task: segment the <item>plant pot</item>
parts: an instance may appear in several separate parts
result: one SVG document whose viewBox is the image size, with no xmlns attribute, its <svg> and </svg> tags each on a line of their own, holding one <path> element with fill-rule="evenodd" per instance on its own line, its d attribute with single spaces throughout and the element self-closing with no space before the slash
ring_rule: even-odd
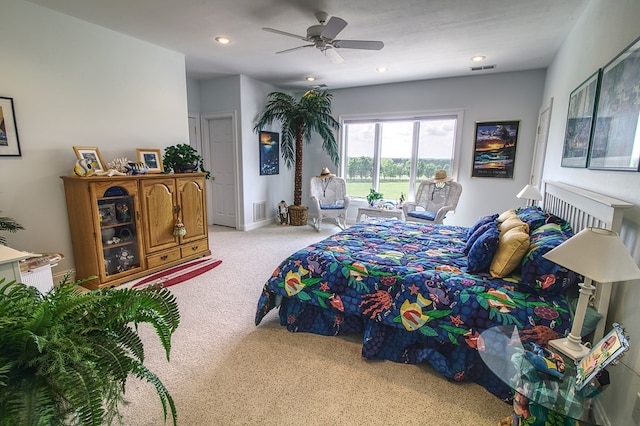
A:
<svg viewBox="0 0 640 426">
<path fill-rule="evenodd" d="M 300 206 L 292 205 L 288 206 L 289 216 L 289 224 L 293 226 L 298 226 L 307 225 L 308 219 L 308 206 Z"/>
<path fill-rule="evenodd" d="M 178 167 L 178 172 L 181 173 L 195 173 L 198 167 L 198 163 L 194 163 L 196 164 L 187 165 Z"/>
</svg>

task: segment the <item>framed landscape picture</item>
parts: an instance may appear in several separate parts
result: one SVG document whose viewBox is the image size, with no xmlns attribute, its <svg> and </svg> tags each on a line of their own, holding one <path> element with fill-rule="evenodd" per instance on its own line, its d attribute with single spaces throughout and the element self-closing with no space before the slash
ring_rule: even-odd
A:
<svg viewBox="0 0 640 426">
<path fill-rule="evenodd" d="M 19 142 L 13 102 L 13 98 L 0 97 L 0 156 L 21 156 L 21 152 Z"/>
<path fill-rule="evenodd" d="M 136 149 L 137 157 L 137 161 L 145 163 L 148 167 L 148 173 L 163 173 L 164 171 L 162 160 L 161 149 L 139 148 Z"/>
<path fill-rule="evenodd" d="M 597 105 L 595 121 L 588 165 L 589 169 L 599 169 L 635 171 L 639 171 L 640 151 L 640 89 L 640 39 L 639 38 L 603 68 Z"/>
<path fill-rule="evenodd" d="M 474 154 L 472 177 L 507 178 L 513 178 L 516 149 L 518 137 L 519 121 L 494 121 L 490 122 L 476 122 L 475 129 Z"/>
<path fill-rule="evenodd" d="M 98 147 L 78 146 L 74 146 L 73 148 L 76 155 L 78 159 L 85 159 L 92 163 L 95 171 L 105 171 L 105 164 Z"/>
<path fill-rule="evenodd" d="M 260 166 L 259 164 L 260 175 L 274 175 L 279 174 L 279 134 L 277 133 L 265 131 L 260 131 L 259 134 Z"/>
<path fill-rule="evenodd" d="M 570 95 L 561 166 L 583 168 L 587 166 L 588 155 L 592 132 L 600 78 L 600 69 L 577 87 Z"/>
</svg>

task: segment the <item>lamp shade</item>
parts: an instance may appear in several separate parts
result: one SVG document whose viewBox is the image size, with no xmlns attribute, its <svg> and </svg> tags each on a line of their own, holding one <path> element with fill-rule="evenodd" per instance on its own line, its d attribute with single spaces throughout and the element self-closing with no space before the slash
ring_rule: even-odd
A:
<svg viewBox="0 0 640 426">
<path fill-rule="evenodd" d="M 543 257 L 557 264 L 600 283 L 632 280 L 640 278 L 640 270 L 621 239 L 616 232 L 599 228 L 585 228 L 568 240 L 546 253 Z"/>
<path fill-rule="evenodd" d="M 516 196 L 517 198 L 537 201 L 542 200 L 542 195 L 538 189 L 538 188 L 532 185 L 526 185 Z"/>
</svg>

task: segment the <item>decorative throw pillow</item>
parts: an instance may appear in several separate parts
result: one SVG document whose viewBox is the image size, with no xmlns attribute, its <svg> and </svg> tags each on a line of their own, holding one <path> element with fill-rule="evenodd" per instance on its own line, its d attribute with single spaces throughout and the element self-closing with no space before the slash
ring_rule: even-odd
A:
<svg viewBox="0 0 640 426">
<path fill-rule="evenodd" d="M 481 218 L 468 229 L 466 237 L 469 239 L 477 229 L 486 224 L 494 221 L 498 218 L 498 214 L 496 213 L 497 214 L 489 215 L 485 216 Z"/>
<path fill-rule="evenodd" d="M 498 228 L 502 234 L 514 228 L 521 228 L 524 232 L 529 233 L 529 226 L 521 220 L 516 216 L 513 216 L 508 218 L 504 221 L 498 225 Z"/>
<path fill-rule="evenodd" d="M 494 226 L 482 234 L 474 243 L 469 251 L 467 260 L 468 272 L 476 273 L 481 272 L 488 272 L 490 266 L 499 242 L 500 231 Z"/>
<path fill-rule="evenodd" d="M 502 278 L 508 275 L 519 265 L 529 246 L 529 234 L 520 227 L 515 227 L 500 235 L 498 246 L 497 250 L 492 260 L 490 267 L 490 272 L 493 277 L 498 278 Z"/>
<path fill-rule="evenodd" d="M 569 223 L 559 217 L 552 214 L 544 212 L 540 207 L 534 206 L 528 206 L 530 207 L 521 208 L 516 211 L 517 216 L 523 221 L 528 224 L 531 231 L 535 230 L 546 223 L 554 223 L 559 224 L 564 231 L 571 230 Z"/>
<path fill-rule="evenodd" d="M 485 233 L 491 229 L 497 229 L 498 224 L 494 221 L 485 223 L 485 224 L 481 226 L 474 232 L 472 236 L 468 238 L 464 251 L 464 253 L 468 255 L 471 249 L 474 244 L 478 239 L 480 237 Z"/>
<path fill-rule="evenodd" d="M 514 210 L 510 209 L 500 214 L 496 220 L 499 222 L 503 222 L 508 218 L 516 216 L 516 214 Z"/>
<path fill-rule="evenodd" d="M 530 246 L 522 260 L 521 267 L 522 282 L 520 287 L 521 291 L 542 295 L 556 295 L 561 293 L 569 287 L 576 284 L 579 278 L 577 274 L 543 257 L 548 252 L 570 238 L 573 232 L 563 232 L 562 224 L 550 223 L 539 227 L 531 233 Z"/>
</svg>

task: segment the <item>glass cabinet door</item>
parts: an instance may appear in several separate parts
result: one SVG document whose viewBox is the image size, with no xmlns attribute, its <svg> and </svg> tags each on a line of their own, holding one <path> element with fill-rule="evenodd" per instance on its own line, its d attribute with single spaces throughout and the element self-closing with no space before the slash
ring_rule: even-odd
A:
<svg viewBox="0 0 640 426">
<path fill-rule="evenodd" d="M 97 199 L 100 227 L 105 278 L 115 275 L 125 273 L 141 267 L 138 232 L 134 215 L 136 204 L 134 195 L 130 195 L 126 189 L 120 186 L 112 186 L 105 191 L 102 197 Z"/>
</svg>

